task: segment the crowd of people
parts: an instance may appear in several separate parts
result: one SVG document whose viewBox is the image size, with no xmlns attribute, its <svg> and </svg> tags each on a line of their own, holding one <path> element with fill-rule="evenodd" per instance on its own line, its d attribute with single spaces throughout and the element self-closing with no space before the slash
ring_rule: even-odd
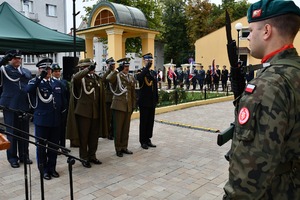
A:
<svg viewBox="0 0 300 200">
<path fill-rule="evenodd" d="M 7 159 L 13 169 L 20 167 L 20 163 L 32 164 L 33 162 L 29 157 L 29 141 L 30 137 L 29 128 L 30 119 L 33 123 L 36 143 L 37 166 L 44 179 L 49 180 L 60 176 L 56 169 L 57 155 L 66 154 L 70 151 L 66 148 L 66 139 L 70 140 L 70 147 L 79 147 L 79 157 L 82 161 L 83 167 L 92 168 L 92 164 L 99 165 L 103 163 L 97 158 L 97 151 L 99 138 L 107 138 L 114 141 L 115 150 L 118 157 L 123 157 L 123 154 L 134 154 L 128 148 L 129 135 L 131 116 L 134 110 L 139 106 L 140 112 L 140 128 L 139 139 L 142 149 L 157 147 L 152 143 L 155 109 L 158 100 L 157 75 L 155 71 L 151 69 L 153 57 L 151 53 L 143 55 L 144 65 L 135 78 L 129 71 L 130 58 L 124 58 L 117 61 L 119 67 L 115 67 L 116 63 L 113 58 L 106 59 L 106 72 L 100 75 L 95 72 L 96 63 L 90 58 L 80 60 L 72 77 L 70 83 L 61 78 L 61 67 L 50 58 L 41 59 L 36 65 L 38 72 L 34 78 L 29 70 L 22 67 L 22 53 L 18 50 L 11 50 L 0 60 L 1 68 L 1 83 L 2 91 L 0 101 L 0 105 L 3 110 L 4 122 L 6 126 L 7 138 L 11 144 L 7 152 Z M 136 92 L 136 84 L 139 84 L 139 93 Z"/>
<path fill-rule="evenodd" d="M 192 64 L 191 66 L 187 66 L 187 70 L 182 70 L 182 67 L 174 67 L 174 71 L 169 66 L 166 74 L 167 78 L 167 89 L 172 89 L 172 83 L 175 90 L 177 87 L 184 88 L 187 90 L 191 90 L 189 89 L 196 90 L 198 87 L 201 92 L 206 88 L 206 90 L 213 91 L 219 91 L 219 86 L 221 81 L 222 88 L 222 92 L 227 90 L 227 82 L 230 77 L 229 71 L 227 69 L 225 64 L 222 70 L 219 69 L 219 65 L 216 65 L 216 69 L 212 69 L 211 65 L 209 66 L 207 71 L 205 71 L 203 65 L 200 65 L 198 70 L 195 65 Z"/>
</svg>

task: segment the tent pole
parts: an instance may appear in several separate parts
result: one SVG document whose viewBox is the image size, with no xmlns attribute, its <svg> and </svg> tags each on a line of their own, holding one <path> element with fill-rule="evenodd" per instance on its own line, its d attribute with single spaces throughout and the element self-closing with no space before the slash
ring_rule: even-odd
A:
<svg viewBox="0 0 300 200">
<path fill-rule="evenodd" d="M 76 12 L 75 14 L 76 10 L 75 5 L 76 0 L 73 0 L 73 37 L 74 53 L 74 60 L 76 57 Z"/>
</svg>

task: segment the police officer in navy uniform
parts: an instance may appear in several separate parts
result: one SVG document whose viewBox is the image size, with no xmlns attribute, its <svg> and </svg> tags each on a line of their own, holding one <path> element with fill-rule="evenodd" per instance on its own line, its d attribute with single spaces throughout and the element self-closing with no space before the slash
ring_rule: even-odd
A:
<svg viewBox="0 0 300 200">
<path fill-rule="evenodd" d="M 66 141 L 66 125 L 67 121 L 68 105 L 70 97 L 70 93 L 68 81 L 64 79 L 63 80 L 61 76 L 61 72 L 62 68 L 56 63 L 53 63 L 51 67 L 52 73 L 52 78 L 56 80 L 60 81 L 64 89 L 63 91 L 64 91 L 63 95 L 66 103 L 66 109 L 63 111 L 62 116 L 61 124 L 60 135 L 59 145 L 63 147 L 65 147 Z M 60 150 L 63 151 L 65 150 Z"/>
<path fill-rule="evenodd" d="M 28 82 L 31 78 L 31 72 L 21 66 L 22 62 L 22 53 L 18 50 L 10 50 L 0 62 L 1 65 L 5 64 L 8 62 L 10 63 L 6 66 L 1 66 L 1 85 L 3 89 L 1 96 L 0 102 L 0 106 L 3 107 L 4 123 L 8 125 L 21 130 L 28 133 L 29 131 L 29 118 L 27 114 L 23 114 L 29 111 L 29 103 L 27 98 L 27 94 L 25 88 Z M 12 168 L 19 168 L 19 162 L 25 162 L 28 164 L 32 164 L 32 162 L 29 158 L 28 142 L 25 142 L 13 137 L 8 135 L 7 137 L 11 144 L 10 148 L 7 151 L 7 158 Z M 29 138 L 28 134 L 22 133 L 14 130 L 10 128 L 7 128 L 7 132 L 12 133 L 18 136 L 21 136 L 28 140 Z"/>
<path fill-rule="evenodd" d="M 148 54 L 143 55 L 143 60 L 145 65 L 137 76 L 137 80 L 139 81 L 139 85 L 140 89 L 138 103 L 140 111 L 140 119 L 139 136 L 139 140 L 143 149 L 148 149 L 148 147 L 157 147 L 151 141 L 153 134 L 154 119 L 155 113 L 155 108 L 158 102 L 157 75 L 155 71 L 150 69 L 152 65 L 153 58 L 151 53 L 146 53 Z"/>
<path fill-rule="evenodd" d="M 33 122 L 35 125 L 35 135 L 48 141 L 55 144 L 59 144 L 60 134 L 60 128 L 62 113 L 65 109 L 65 103 L 63 87 L 60 81 L 51 78 L 51 69 L 52 59 L 46 58 L 38 62 L 36 65 L 39 69 L 40 74 L 35 78 L 29 81 L 27 88 L 26 87 L 27 91 L 30 95 L 30 102 L 34 110 L 34 118 Z M 57 178 L 59 175 L 56 170 L 57 153 L 53 151 L 37 146 L 37 157 L 39 169 L 43 175 L 44 179 L 49 180 L 53 177 Z M 48 145 L 43 141 L 40 140 L 36 141 L 44 145 Z M 49 145 L 47 146 L 57 150 L 57 146 Z"/>
</svg>

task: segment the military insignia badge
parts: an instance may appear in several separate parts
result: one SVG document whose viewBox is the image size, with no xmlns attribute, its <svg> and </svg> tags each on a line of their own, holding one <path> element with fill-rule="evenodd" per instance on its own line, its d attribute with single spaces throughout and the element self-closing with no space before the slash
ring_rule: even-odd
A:
<svg viewBox="0 0 300 200">
<path fill-rule="evenodd" d="M 255 85 L 251 84 L 247 84 L 246 89 L 245 87 L 245 92 L 252 94 L 256 87 Z"/>
<path fill-rule="evenodd" d="M 260 17 L 262 13 L 262 9 L 257 9 L 259 10 L 254 10 L 252 13 L 252 18 L 256 18 Z"/>
<path fill-rule="evenodd" d="M 249 112 L 248 108 L 244 107 L 240 110 L 238 117 L 239 124 L 243 125 L 244 124 L 248 121 L 250 116 L 250 112 Z"/>
</svg>

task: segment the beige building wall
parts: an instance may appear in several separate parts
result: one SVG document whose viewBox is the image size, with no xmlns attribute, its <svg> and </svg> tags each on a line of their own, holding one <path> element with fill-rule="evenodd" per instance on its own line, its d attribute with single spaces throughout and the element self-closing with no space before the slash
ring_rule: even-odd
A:
<svg viewBox="0 0 300 200">
<path fill-rule="evenodd" d="M 215 59 L 215 64 L 220 66 L 221 70 L 223 65 L 226 65 L 228 70 L 230 67 L 227 52 L 227 48 L 226 43 L 227 45 L 226 31 L 225 27 L 222 28 L 199 39 L 195 43 L 195 57 L 196 63 L 201 63 L 204 67 L 205 70 L 207 70 L 208 66 L 212 64 L 213 59 Z M 232 38 L 237 41 L 237 32 L 234 26 L 239 22 L 243 24 L 243 28 L 248 28 L 247 16 L 236 21 L 232 22 L 231 26 L 232 28 Z M 239 55 L 247 55 L 247 64 L 259 64 L 261 60 L 251 57 L 249 53 L 242 53 Z M 294 43 L 295 48 L 299 51 L 297 52 L 300 53 L 300 31 L 296 37 Z M 249 48 L 249 43 L 247 39 L 240 39 L 239 46 L 241 47 L 245 47 Z"/>
</svg>

